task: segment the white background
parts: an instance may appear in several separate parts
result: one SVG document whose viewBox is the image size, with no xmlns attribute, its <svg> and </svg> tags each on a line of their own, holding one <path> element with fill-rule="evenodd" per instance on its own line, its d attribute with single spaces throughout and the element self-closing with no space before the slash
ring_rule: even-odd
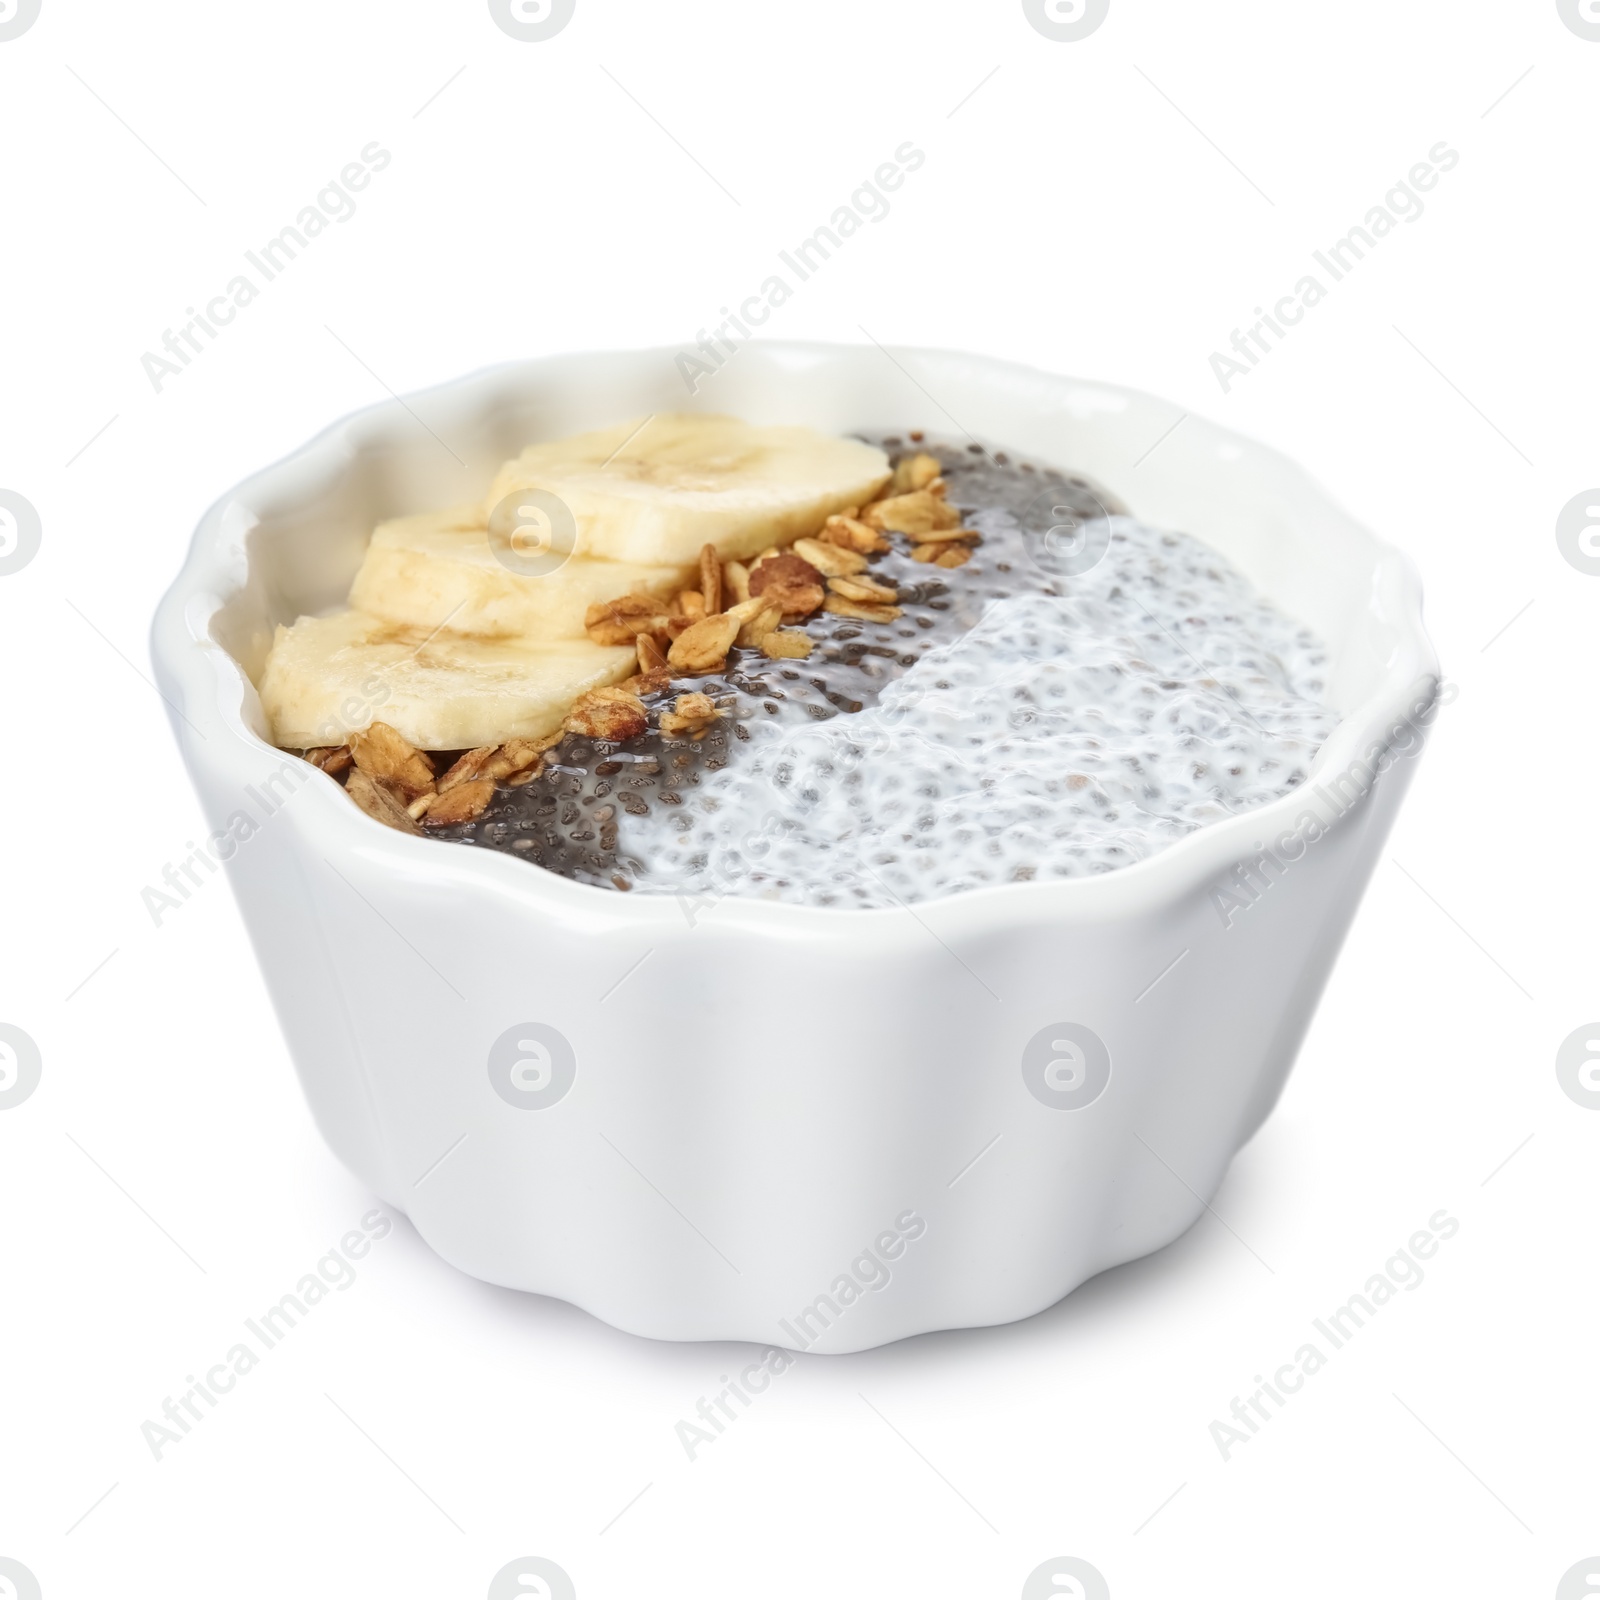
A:
<svg viewBox="0 0 1600 1600">
<path fill-rule="evenodd" d="M 758 7 L 729 0 L 585 0 L 557 39 L 514 43 L 479 4 L 47 0 L 33 29 L 1 47 L 0 480 L 42 515 L 39 557 L 0 583 L 0 664 L 7 759 L 1 1016 L 40 1045 L 41 1087 L 0 1119 L 0 1549 L 62 1596 L 481 1595 L 505 1561 L 539 1553 L 596 1597 L 1013 1596 L 1047 1557 L 1078 1555 L 1126 1596 L 1552 1595 L 1568 1567 L 1600 1552 L 1594 1274 L 1600 1118 L 1561 1093 L 1555 1049 L 1595 1016 L 1595 579 L 1562 560 L 1553 533 L 1560 507 L 1599 480 L 1594 179 L 1600 56 L 1543 0 L 1446 4 L 1121 1 L 1089 40 L 1048 42 L 1014 2 Z M 229 891 L 218 878 L 157 929 L 139 896 L 203 829 L 148 674 L 147 621 L 207 503 L 344 412 L 515 355 L 688 340 L 909 138 L 929 159 L 872 224 L 772 319 L 772 335 L 952 346 L 1144 388 L 1282 447 L 1419 565 L 1447 675 L 1456 686 L 1282 1102 L 1195 1229 L 1158 1255 L 1107 1274 L 1025 1324 L 812 1358 L 690 1464 L 672 1430 L 742 1353 L 638 1340 L 558 1303 L 480 1286 L 438 1261 L 402 1221 L 328 1301 L 158 1464 L 139 1429 L 375 1203 L 322 1147 L 305 1110 Z M 332 227 L 160 395 L 139 360 L 373 139 L 393 153 L 350 220 Z M 1287 341 L 1224 395 L 1207 360 L 1443 139 L 1461 163 Z M 1461 1224 L 1416 1289 L 1401 1294 L 1226 1463 L 1207 1429 L 1442 1207 Z"/>
</svg>

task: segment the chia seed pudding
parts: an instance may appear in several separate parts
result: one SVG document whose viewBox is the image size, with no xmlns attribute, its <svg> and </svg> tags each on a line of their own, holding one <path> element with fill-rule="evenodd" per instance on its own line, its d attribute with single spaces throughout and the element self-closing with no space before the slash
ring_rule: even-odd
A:
<svg viewBox="0 0 1600 1600">
<path fill-rule="evenodd" d="M 1328 655 L 1318 638 L 1277 610 L 1216 552 L 1188 535 L 1149 527 L 1088 481 L 967 444 L 875 439 L 892 458 L 917 448 L 940 460 L 950 502 L 982 537 L 965 565 L 950 569 L 913 561 L 903 541 L 871 561 L 870 577 L 897 588 L 902 616 L 885 623 L 819 612 L 799 624 L 814 644 L 807 660 L 769 660 L 760 650 L 734 647 L 720 673 L 682 678 L 644 697 L 653 719 L 684 691 L 709 695 L 721 714 L 697 739 L 649 731 L 617 744 L 569 733 L 546 756 L 540 776 L 520 787 L 500 787 L 481 816 L 436 835 L 505 852 L 584 884 L 647 893 L 742 895 L 816 906 L 871 908 L 923 901 L 978 887 L 1099 874 L 1145 859 L 1210 822 L 1259 807 L 1300 785 L 1338 718 L 1323 702 Z"/>
</svg>

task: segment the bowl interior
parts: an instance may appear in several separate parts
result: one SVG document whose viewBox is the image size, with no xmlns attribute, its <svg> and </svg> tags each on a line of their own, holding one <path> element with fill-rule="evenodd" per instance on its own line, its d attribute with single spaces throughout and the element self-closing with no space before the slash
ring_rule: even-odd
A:
<svg viewBox="0 0 1600 1600">
<path fill-rule="evenodd" d="M 498 464 L 531 441 L 670 410 L 719 411 L 764 423 L 799 423 L 834 432 L 928 433 L 975 440 L 1099 479 L 1144 520 L 1192 533 L 1224 554 L 1285 612 L 1315 629 L 1332 651 L 1329 701 L 1346 716 L 1425 672 L 1431 657 L 1417 623 L 1415 583 L 1405 562 L 1338 508 L 1301 470 L 1280 456 L 1150 396 L 966 355 L 866 347 L 760 344 L 744 347 L 690 394 L 671 350 L 591 354 L 509 364 L 358 413 L 236 489 L 216 510 L 228 572 L 206 632 L 256 681 L 276 624 L 341 606 L 374 524 L 391 516 L 459 504 L 482 496 Z M 249 704 L 245 720 L 264 735 L 258 706 Z"/>
</svg>

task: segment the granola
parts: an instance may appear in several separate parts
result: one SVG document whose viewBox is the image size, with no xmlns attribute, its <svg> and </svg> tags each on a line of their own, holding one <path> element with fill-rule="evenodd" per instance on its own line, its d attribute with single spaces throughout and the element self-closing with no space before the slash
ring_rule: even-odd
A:
<svg viewBox="0 0 1600 1600">
<path fill-rule="evenodd" d="M 638 695 L 619 686 L 592 689 L 579 696 L 566 720 L 565 727 L 567 731 L 610 742 L 621 742 L 643 732 L 648 725 L 648 716 L 643 702 Z"/>
</svg>

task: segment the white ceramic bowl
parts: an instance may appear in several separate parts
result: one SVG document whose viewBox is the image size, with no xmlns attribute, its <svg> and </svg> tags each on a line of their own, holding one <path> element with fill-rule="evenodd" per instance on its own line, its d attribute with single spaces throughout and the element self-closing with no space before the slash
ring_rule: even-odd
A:
<svg viewBox="0 0 1600 1600">
<path fill-rule="evenodd" d="M 1163 1246 L 1193 1223 L 1277 1097 L 1398 806 L 1438 685 L 1413 571 L 1277 454 L 1190 416 L 1141 462 L 1178 413 L 1153 397 L 955 353 L 773 343 L 748 346 L 689 398 L 666 351 L 580 355 L 506 365 L 355 414 L 229 493 L 208 512 L 154 623 L 153 656 L 182 752 L 213 826 L 308 1100 L 332 1150 L 451 1262 L 481 1279 L 563 1298 L 639 1334 L 849 1352 L 937 1328 L 1003 1323 L 1044 1309 L 1093 1274 Z M 1331 701 L 1343 717 L 1305 787 L 1272 804 L 1206 828 L 1142 863 L 1096 878 L 981 889 L 899 910 L 818 909 L 730 897 L 712 905 L 584 887 L 497 852 L 395 834 L 359 812 L 332 780 L 272 748 L 254 687 L 275 624 L 341 603 L 375 522 L 481 494 L 499 462 L 528 442 L 655 411 L 700 408 L 842 432 L 957 431 L 1102 480 L 1142 517 L 1204 538 L 1332 647 Z"/>
</svg>

